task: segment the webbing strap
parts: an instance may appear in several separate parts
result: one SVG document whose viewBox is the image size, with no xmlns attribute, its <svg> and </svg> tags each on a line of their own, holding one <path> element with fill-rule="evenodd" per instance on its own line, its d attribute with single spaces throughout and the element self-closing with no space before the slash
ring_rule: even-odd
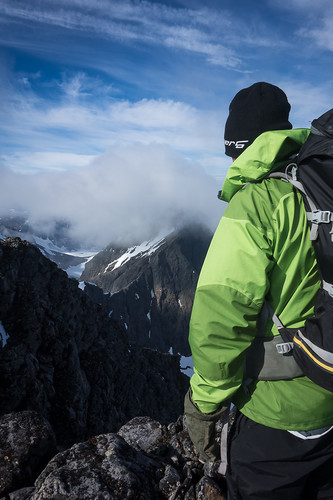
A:
<svg viewBox="0 0 333 500">
<path fill-rule="evenodd" d="M 311 221 L 310 239 L 311 241 L 315 241 L 318 237 L 319 224 L 324 223 L 330 223 L 333 219 L 333 213 L 329 211 L 326 211 L 316 210 L 312 212 L 307 212 L 307 217 L 309 221 L 310 223 Z M 332 230 L 331 233 L 333 232 Z"/>
<path fill-rule="evenodd" d="M 304 194 L 309 204 L 309 205 L 311 212 L 318 210 L 315 204 L 306 192 L 304 187 L 302 183 L 291 177 L 287 173 L 281 172 L 273 172 L 267 177 L 272 178 L 279 178 L 284 180 L 290 183 L 298 190 Z"/>
<path fill-rule="evenodd" d="M 332 298 L 333 296 L 333 284 L 327 282 L 323 280 L 322 281 L 322 285 L 323 289 L 327 291 Z"/>
<path fill-rule="evenodd" d="M 323 211 L 319 210 L 313 201 L 309 196 L 306 191 L 303 185 L 300 181 L 296 180 L 296 165 L 295 167 L 295 171 L 292 177 L 286 173 L 280 172 L 273 172 L 268 176 L 271 177 L 280 178 L 289 182 L 299 191 L 304 195 L 308 203 L 310 210 L 307 214 L 307 217 L 310 223 L 311 221 L 310 238 L 311 241 L 315 241 L 318 237 L 318 224 L 323 223 L 328 223 L 333 221 L 333 213 L 329 211 Z"/>
<path fill-rule="evenodd" d="M 228 442 L 227 444 L 228 436 L 229 419 L 230 409 L 230 404 L 224 415 L 222 426 L 220 442 L 220 450 L 221 462 L 219 466 L 218 471 L 221 475 L 225 476 L 226 474 L 228 463 Z"/>
<path fill-rule="evenodd" d="M 299 329 L 298 334 L 299 338 L 300 337 L 304 344 L 311 348 L 312 351 L 324 361 L 329 364 L 333 365 L 333 353 L 329 351 L 323 349 L 319 347 L 304 336 L 302 332 Z M 313 359 L 317 362 L 318 362 L 315 358 Z"/>
<path fill-rule="evenodd" d="M 319 211 L 317 207 L 313 201 L 308 195 L 302 183 L 299 181 L 293 179 L 289 179 L 289 182 L 294 186 L 301 192 L 305 195 L 306 198 L 310 208 L 310 211 L 313 212 Z"/>
<path fill-rule="evenodd" d="M 277 328 L 279 330 L 284 328 L 284 326 L 281 321 L 272 308 L 269 303 L 265 300 L 265 307 L 268 308 L 269 312 L 270 312 L 270 316 L 273 322 Z"/>
</svg>

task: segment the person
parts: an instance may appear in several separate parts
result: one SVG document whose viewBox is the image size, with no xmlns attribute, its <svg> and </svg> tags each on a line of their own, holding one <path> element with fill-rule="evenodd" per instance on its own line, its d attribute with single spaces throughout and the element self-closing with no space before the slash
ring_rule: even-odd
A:
<svg viewBox="0 0 333 500">
<path fill-rule="evenodd" d="M 333 394 L 317 385 L 300 373 L 284 377 L 281 370 L 266 379 L 247 373 L 249 352 L 255 359 L 261 357 L 256 349 L 259 329 L 265 339 L 278 335 L 278 331 L 268 310 L 274 312 L 286 327 L 295 328 L 303 326 L 306 319 L 313 315 L 315 299 L 320 282 L 301 194 L 288 182 L 268 177 L 269 173 L 290 164 L 309 135 L 309 129 L 293 129 L 289 121 L 290 105 L 284 91 L 271 84 L 259 82 L 238 92 L 231 102 L 225 128 L 225 151 L 234 161 L 229 169 L 222 189 L 221 198 L 229 202 L 213 238 L 199 277 L 190 322 L 189 341 L 193 357 L 194 372 L 185 401 L 185 414 L 189 434 L 202 459 L 210 461 L 219 460 L 219 450 L 216 442 L 215 424 L 223 415 L 231 402 L 237 409 L 235 421 L 229 433 L 227 473 L 228 499 L 257 500 L 308 500 L 333 499 Z M 274 368 L 268 364 L 269 375 Z"/>
</svg>

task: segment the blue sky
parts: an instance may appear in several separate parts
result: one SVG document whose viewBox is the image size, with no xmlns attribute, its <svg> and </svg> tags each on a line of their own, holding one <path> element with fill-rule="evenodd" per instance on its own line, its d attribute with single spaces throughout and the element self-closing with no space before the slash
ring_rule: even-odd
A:
<svg viewBox="0 0 333 500">
<path fill-rule="evenodd" d="M 230 161 L 224 156 L 223 131 L 229 102 L 237 91 L 257 81 L 268 81 L 285 89 L 292 107 L 291 120 L 295 127 L 309 126 L 311 120 L 332 107 L 333 6 L 331 0 L 261 0 L 182 1 L 114 0 L 0 0 L 0 158 L 3 180 L 0 213 L 17 204 L 12 184 L 23 205 L 27 205 L 37 219 L 42 209 L 52 215 L 65 217 L 65 210 L 54 198 L 52 208 L 44 208 L 41 191 L 57 190 L 58 198 L 66 199 L 65 181 L 86 188 L 75 195 L 91 199 L 91 210 L 100 202 L 98 194 L 107 184 L 109 197 L 118 199 L 119 183 L 127 187 L 137 204 L 142 205 L 142 196 L 158 202 L 147 189 L 159 190 L 150 177 L 152 170 L 158 168 L 163 178 L 169 178 L 161 198 L 168 198 L 169 205 L 176 204 L 175 213 L 183 210 L 187 203 L 197 216 L 198 195 L 192 196 L 197 182 L 204 187 L 203 206 L 225 174 Z M 104 200 L 95 216 L 113 208 Z M 185 181 L 191 196 L 184 196 L 184 186 L 176 188 Z M 85 185 L 89 178 L 94 185 L 89 192 Z M 100 184 L 96 183 L 95 173 L 100 168 Z M 221 210 L 214 202 L 213 214 Z M 75 220 L 75 225 L 84 226 L 84 221 Z M 70 201 L 65 209 L 72 210 Z M 141 164 L 144 157 L 146 168 Z"/>
</svg>

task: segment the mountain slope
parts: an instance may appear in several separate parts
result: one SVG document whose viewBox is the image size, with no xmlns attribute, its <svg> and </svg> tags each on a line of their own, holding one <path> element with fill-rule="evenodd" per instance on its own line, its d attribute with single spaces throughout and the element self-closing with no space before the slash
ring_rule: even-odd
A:
<svg viewBox="0 0 333 500">
<path fill-rule="evenodd" d="M 80 279 L 86 283 L 86 292 L 96 301 L 102 304 L 112 317 L 124 325 L 131 342 L 157 349 L 163 352 L 176 352 L 186 356 L 191 355 L 187 339 L 188 335 L 188 327 L 194 294 L 200 270 L 212 236 L 212 232 L 201 226 L 192 226 L 170 234 L 164 238 L 160 236 L 154 240 L 128 249 L 116 249 L 110 246 L 98 254 L 88 262 Z M 103 294 L 90 284 L 95 284 L 103 290 Z"/>
<path fill-rule="evenodd" d="M 149 415 L 163 422 L 174 421 L 183 411 L 183 398 L 188 386 L 188 378 L 179 371 L 179 357 L 129 345 L 126 332 L 109 317 L 101 307 L 93 302 L 78 287 L 78 281 L 71 279 L 51 261 L 44 257 L 36 247 L 17 238 L 8 238 L 0 242 L 0 414 L 33 409 L 49 420 L 56 434 L 58 445 L 66 446 L 96 434 L 113 431 L 132 417 L 139 415 Z"/>
</svg>

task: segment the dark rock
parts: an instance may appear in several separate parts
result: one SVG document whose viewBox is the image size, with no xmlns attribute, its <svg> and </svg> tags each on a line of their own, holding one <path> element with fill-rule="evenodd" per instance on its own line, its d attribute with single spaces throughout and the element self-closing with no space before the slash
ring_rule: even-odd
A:
<svg viewBox="0 0 333 500">
<path fill-rule="evenodd" d="M 125 499 L 138 498 L 144 500 L 225 500 L 225 485 L 215 468 L 211 468 L 209 476 L 205 475 L 205 467 L 199 460 L 193 447 L 186 450 L 186 456 L 182 455 L 184 448 L 178 445 L 188 433 L 183 426 L 183 417 L 175 423 L 167 427 L 149 418 L 134 418 L 120 429 L 118 435 L 114 434 L 99 435 L 83 443 L 78 444 L 54 457 L 36 480 L 35 488 L 28 500 L 92 499 Z M 177 461 L 172 459 L 177 456 Z"/>
<path fill-rule="evenodd" d="M 127 443 L 137 450 L 144 451 L 148 453 L 153 453 L 164 443 L 166 434 L 165 427 L 158 422 L 146 417 L 136 417 L 120 428 L 117 434 L 124 438 Z"/>
<path fill-rule="evenodd" d="M 168 497 L 174 493 L 178 490 L 181 484 L 181 478 L 177 470 L 171 465 L 167 465 L 164 472 L 164 476 L 159 482 L 159 488 L 162 493 L 167 497 Z"/>
<path fill-rule="evenodd" d="M 0 417 L 0 495 L 4 495 L 23 486 L 32 485 L 35 478 L 41 471 L 47 463 L 50 458 L 55 454 L 55 438 L 48 422 L 35 412 L 30 411 L 18 412 L 20 413 L 8 414 Z M 10 497 L 16 500 L 23 498 L 27 491 L 23 490 Z"/>
<path fill-rule="evenodd" d="M 34 491 L 36 489 L 33 487 L 26 487 L 11 493 L 8 496 L 9 500 L 29 500 L 29 499 Z"/>
<path fill-rule="evenodd" d="M 197 500 L 226 500 L 225 492 L 219 486 L 214 480 L 208 477 L 203 477 L 197 485 L 196 488 L 196 496 Z"/>
<path fill-rule="evenodd" d="M 84 443 L 78 444 L 54 457 L 34 484 L 37 488 L 29 500 L 54 500 L 62 498 L 83 500 L 88 499 L 130 499 L 139 498 L 143 500 L 150 500 L 154 498 L 162 498 L 155 489 L 155 478 L 156 472 L 160 466 L 160 463 L 129 446 L 121 437 L 114 434 L 108 434 L 95 437 Z"/>
<path fill-rule="evenodd" d="M 30 410 L 36 411 L 49 421 L 56 435 L 58 447 L 64 448 L 98 434 L 115 431 L 131 418 L 141 415 L 149 415 L 165 424 L 174 421 L 183 411 L 183 398 L 188 386 L 188 378 L 180 372 L 179 357 L 130 346 L 125 330 L 112 320 L 99 305 L 94 303 L 78 287 L 78 281 L 67 278 L 67 274 L 46 258 L 32 245 L 17 238 L 9 238 L 0 242 L 0 325 L 6 339 L 0 342 L 0 414 Z"/>
<path fill-rule="evenodd" d="M 212 237 L 212 232 L 200 226 L 192 226 L 171 234 L 151 248 L 142 246 L 142 251 L 138 252 L 137 248 L 127 249 L 116 249 L 110 246 L 95 256 L 86 266 L 80 280 L 87 282 L 85 291 L 91 298 L 105 307 L 110 315 L 125 327 L 131 342 L 164 352 L 172 351 L 187 356 L 191 355 L 188 340 L 188 327 L 195 289 L 202 264 Z M 120 265 L 115 262 L 127 252 L 128 259 Z M 104 296 L 93 286 L 88 283 L 93 283 L 103 290 Z"/>
</svg>

